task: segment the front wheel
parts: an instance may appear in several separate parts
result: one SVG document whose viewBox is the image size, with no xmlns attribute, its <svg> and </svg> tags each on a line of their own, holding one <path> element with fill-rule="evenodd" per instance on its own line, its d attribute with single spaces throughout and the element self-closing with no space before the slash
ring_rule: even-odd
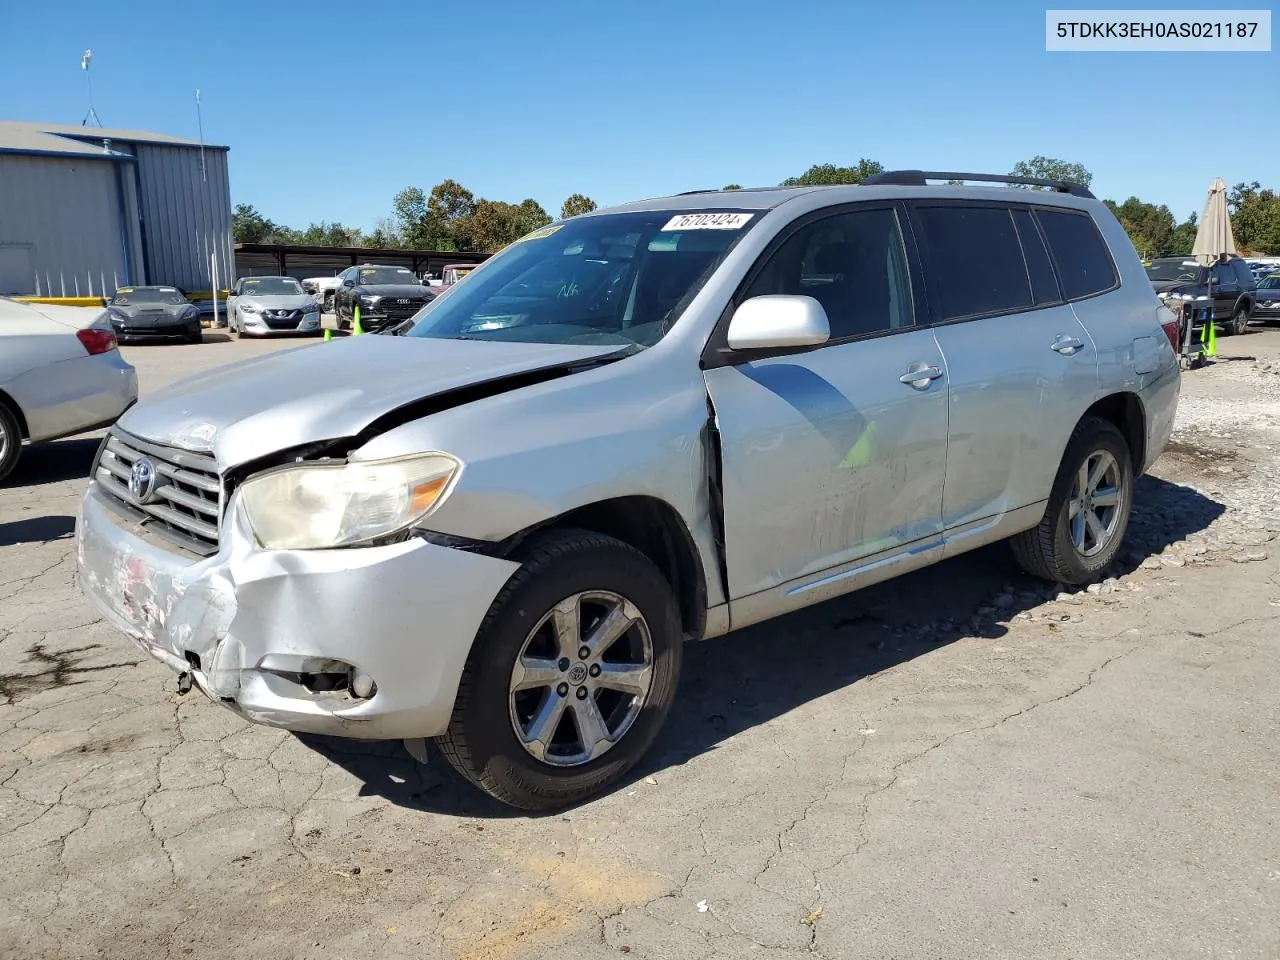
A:
<svg viewBox="0 0 1280 960">
<path fill-rule="evenodd" d="M 1080 422 L 1070 439 L 1051 492 L 1044 517 L 1038 526 L 1014 537 L 1010 543 L 1016 560 L 1030 574 L 1052 582 L 1082 585 L 1092 582 L 1114 561 L 1124 537 L 1130 513 L 1134 480 L 1131 454 L 1125 438 L 1111 422 L 1088 417 Z"/>
<path fill-rule="evenodd" d="M 664 721 L 675 696 L 681 662 L 683 636 L 677 604 L 670 584 L 647 557 L 621 541 L 589 531 L 555 533 L 526 549 L 521 566 L 494 601 L 479 630 L 463 673 L 449 728 L 437 741 L 445 757 L 463 776 L 505 804 L 529 810 L 554 809 L 586 800 L 620 779 L 647 750 Z"/>
<path fill-rule="evenodd" d="M 21 431 L 17 418 L 4 403 L 0 401 L 0 481 L 4 480 L 14 469 L 21 453 L 22 441 Z"/>
</svg>

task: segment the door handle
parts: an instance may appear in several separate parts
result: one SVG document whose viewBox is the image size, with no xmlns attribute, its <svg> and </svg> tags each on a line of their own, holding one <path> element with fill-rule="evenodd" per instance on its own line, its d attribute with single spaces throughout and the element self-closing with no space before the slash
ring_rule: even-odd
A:
<svg viewBox="0 0 1280 960">
<path fill-rule="evenodd" d="M 1083 341 L 1077 338 L 1063 335 L 1057 338 L 1051 346 L 1053 350 L 1067 356 L 1073 355 L 1084 346 Z"/>
<path fill-rule="evenodd" d="M 916 363 L 911 366 L 907 372 L 900 376 L 899 381 L 916 389 L 921 390 L 926 389 L 931 382 L 941 377 L 943 372 L 936 366 L 928 365 L 921 363 Z"/>
</svg>

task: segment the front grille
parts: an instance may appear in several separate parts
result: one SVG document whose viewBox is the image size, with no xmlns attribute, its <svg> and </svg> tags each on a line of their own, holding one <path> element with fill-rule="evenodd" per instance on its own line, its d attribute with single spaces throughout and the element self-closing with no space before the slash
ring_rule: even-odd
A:
<svg viewBox="0 0 1280 960">
<path fill-rule="evenodd" d="M 102 447 L 92 473 L 101 490 L 118 510 L 156 535 L 194 553 L 207 556 L 217 552 L 223 493 L 223 488 L 214 460 L 210 456 L 145 442 L 115 429 Z M 136 462 L 144 459 L 151 463 L 154 480 L 151 492 L 140 500 L 131 490 L 130 480 Z"/>
<path fill-rule="evenodd" d="M 417 313 L 427 301 L 422 297 L 400 298 L 391 297 L 383 300 L 379 303 L 380 310 L 389 320 L 398 321 L 406 319 Z"/>
<path fill-rule="evenodd" d="M 272 309 L 263 311 L 262 315 L 268 327 L 274 329 L 291 329 L 296 327 L 301 319 L 303 313 L 299 310 L 281 310 Z"/>
</svg>

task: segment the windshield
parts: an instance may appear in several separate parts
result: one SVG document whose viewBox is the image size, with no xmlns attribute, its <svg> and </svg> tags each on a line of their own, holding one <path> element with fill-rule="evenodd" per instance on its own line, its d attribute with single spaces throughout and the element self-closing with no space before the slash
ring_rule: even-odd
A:
<svg viewBox="0 0 1280 960">
<path fill-rule="evenodd" d="M 1173 260 L 1155 261 L 1145 269 L 1151 281 L 1166 281 L 1205 282 L 1206 268 L 1191 261 Z"/>
<path fill-rule="evenodd" d="M 1280 273 L 1267 276 L 1260 280 L 1258 284 L 1258 289 L 1280 289 Z"/>
<path fill-rule="evenodd" d="M 418 284 L 418 280 L 412 272 L 405 268 L 383 267 L 373 267 L 371 268 L 361 268 L 358 274 L 357 283 L 361 285 L 409 284 Z"/>
<path fill-rule="evenodd" d="M 298 282 L 290 278 L 276 278 L 260 278 L 245 280 L 242 285 L 242 294 L 252 296 L 283 295 L 299 295 L 304 292 Z"/>
<path fill-rule="evenodd" d="M 512 244 L 477 269 L 472 276 L 425 307 L 413 319 L 407 336 L 589 345 L 650 346 L 661 339 L 718 264 L 757 219 L 752 213 L 719 211 L 709 214 L 683 214 L 673 210 L 584 217 L 543 228 Z"/>
<path fill-rule="evenodd" d="M 189 301 L 175 288 L 118 288 L 110 304 L 121 306 L 133 304 L 184 304 Z"/>
</svg>

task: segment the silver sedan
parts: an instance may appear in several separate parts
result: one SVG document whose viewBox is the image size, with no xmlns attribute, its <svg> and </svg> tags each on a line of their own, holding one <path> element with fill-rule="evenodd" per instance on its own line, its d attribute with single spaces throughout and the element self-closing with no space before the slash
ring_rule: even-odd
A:
<svg viewBox="0 0 1280 960">
<path fill-rule="evenodd" d="M 118 353 L 116 337 L 103 310 L 41 304 L 31 305 L 0 297 L 0 481 L 4 480 L 17 464 L 24 441 L 39 442 L 72 435 L 109 425 L 138 399 L 138 383 L 135 369 Z"/>
</svg>

